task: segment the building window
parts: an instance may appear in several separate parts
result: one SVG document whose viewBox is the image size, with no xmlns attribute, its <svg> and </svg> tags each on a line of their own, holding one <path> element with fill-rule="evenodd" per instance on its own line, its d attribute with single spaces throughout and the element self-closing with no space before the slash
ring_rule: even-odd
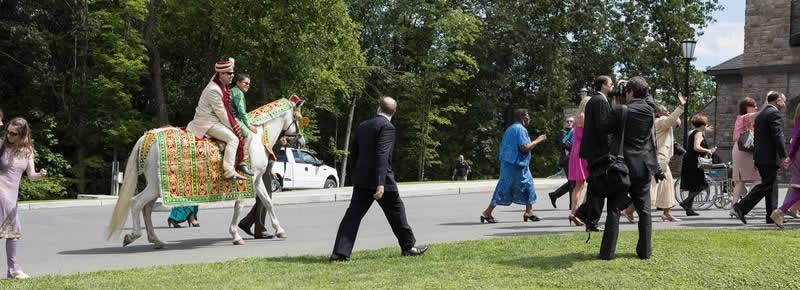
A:
<svg viewBox="0 0 800 290">
<path fill-rule="evenodd" d="M 800 46 L 800 0 L 792 0 L 791 5 L 791 9 L 790 22 L 791 20 L 790 29 L 790 46 Z"/>
</svg>

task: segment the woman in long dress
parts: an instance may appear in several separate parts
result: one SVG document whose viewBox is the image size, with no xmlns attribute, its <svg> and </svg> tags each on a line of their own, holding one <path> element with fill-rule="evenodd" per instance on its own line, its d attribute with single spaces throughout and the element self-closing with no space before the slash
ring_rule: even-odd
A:
<svg viewBox="0 0 800 290">
<path fill-rule="evenodd" d="M 665 177 L 661 182 L 651 181 L 652 208 L 658 208 L 664 210 L 661 219 L 664 221 L 674 222 L 681 221 L 671 214 L 671 210 L 675 203 L 674 190 L 673 186 L 674 182 L 669 163 L 673 156 L 674 150 L 673 146 L 674 142 L 673 129 L 679 127 L 681 124 L 679 117 L 683 114 L 683 106 L 686 101 L 680 93 L 678 95 L 678 104 L 671 114 L 664 105 L 659 105 L 656 113 L 657 117 L 654 123 L 656 143 L 656 151 L 658 163 Z"/>
<path fill-rule="evenodd" d="M 30 180 L 34 181 L 46 176 L 47 172 L 43 169 L 36 173 L 34 162 L 34 150 L 28 122 L 22 118 L 15 118 L 8 123 L 4 133 L 4 138 L 0 139 L 0 218 L 2 218 L 2 225 L 0 225 L 0 238 L 6 238 L 6 250 L 8 270 L 6 275 L 10 279 L 24 279 L 30 277 L 22 271 L 17 261 L 16 253 L 18 241 L 22 233 L 18 213 L 18 198 L 20 181 L 24 172 Z"/>
<path fill-rule="evenodd" d="M 686 154 L 684 154 L 682 163 L 680 188 L 689 192 L 687 198 L 679 204 L 686 212 L 686 216 L 695 216 L 700 215 L 692 209 L 693 201 L 697 195 L 708 187 L 705 177 L 705 173 L 703 169 L 698 167 L 698 156 L 709 156 L 716 151 L 716 147 L 710 149 L 704 137 L 705 133 L 711 131 L 707 117 L 702 113 L 696 115 L 692 118 L 691 122 L 695 129 L 687 138 L 691 142 Z"/>
<path fill-rule="evenodd" d="M 189 227 L 199 227 L 200 225 L 197 219 L 197 214 L 199 211 L 199 207 L 195 205 L 193 206 L 189 206 L 173 207 L 170 212 L 168 219 L 168 226 L 170 227 L 181 228 L 180 223 L 187 222 Z"/>
<path fill-rule="evenodd" d="M 755 100 L 749 97 L 745 97 L 739 103 L 739 114 L 735 120 L 733 136 L 733 145 L 732 154 L 734 189 L 732 193 L 732 204 L 737 203 L 740 198 L 741 192 L 748 192 L 744 184 L 751 183 L 755 186 L 761 182 L 761 178 L 754 164 L 753 153 L 740 150 L 737 142 L 744 132 L 754 133 L 754 121 L 758 114 Z M 734 218 L 733 208 L 730 209 L 729 215 Z"/>
<path fill-rule="evenodd" d="M 533 214 L 532 207 L 536 200 L 536 194 L 534 188 L 533 179 L 529 167 L 531 152 L 536 145 L 546 139 L 546 135 L 541 135 L 532 142 L 525 126 L 529 124 L 530 118 L 526 109 L 514 109 L 514 123 L 505 130 L 501 143 L 499 155 L 500 167 L 500 176 L 490 204 L 483 212 L 480 217 L 480 222 L 494 223 L 498 221 L 491 215 L 496 205 L 507 206 L 513 203 L 527 206 L 523 218 L 524 223 L 529 220 L 535 222 L 541 219 Z"/>
<path fill-rule="evenodd" d="M 575 118 L 576 121 L 573 130 L 573 144 L 569 153 L 568 170 L 568 180 L 575 182 L 575 186 L 571 194 L 570 213 L 568 217 L 569 222 L 573 223 L 577 226 L 583 226 L 584 224 L 575 214 L 581 198 L 581 193 L 585 185 L 588 174 L 588 162 L 580 158 L 579 154 L 583 132 L 586 105 L 592 97 L 584 97 L 581 101 L 578 108 L 578 112 Z"/>
<path fill-rule="evenodd" d="M 770 217 L 779 229 L 784 229 L 784 215 L 790 214 L 791 215 L 800 203 L 800 162 L 798 162 L 800 150 L 800 106 L 796 107 L 794 117 L 794 126 L 790 141 L 790 148 L 789 152 L 790 164 L 789 170 L 792 172 L 791 183 L 789 189 L 790 193 L 781 206 L 773 211 Z"/>
</svg>

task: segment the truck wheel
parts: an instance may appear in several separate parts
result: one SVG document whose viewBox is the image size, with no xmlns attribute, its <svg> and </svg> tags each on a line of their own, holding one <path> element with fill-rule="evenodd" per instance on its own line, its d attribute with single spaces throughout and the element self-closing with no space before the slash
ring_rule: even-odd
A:
<svg viewBox="0 0 800 290">
<path fill-rule="evenodd" d="M 282 191 L 282 178 L 280 177 L 278 177 L 273 179 L 270 186 L 271 186 L 272 193 L 273 192 L 278 192 Z"/>
<path fill-rule="evenodd" d="M 323 189 L 324 188 L 333 188 L 337 186 L 337 185 L 336 181 L 332 178 L 329 178 L 325 181 Z"/>
</svg>

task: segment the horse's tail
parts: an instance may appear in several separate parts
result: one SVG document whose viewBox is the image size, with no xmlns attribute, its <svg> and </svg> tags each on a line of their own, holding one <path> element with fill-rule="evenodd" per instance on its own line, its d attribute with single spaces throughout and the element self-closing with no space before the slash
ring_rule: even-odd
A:
<svg viewBox="0 0 800 290">
<path fill-rule="evenodd" d="M 135 145 L 127 161 L 127 162 L 122 185 L 118 194 L 118 199 L 111 217 L 110 223 L 106 230 L 106 240 L 110 240 L 114 236 L 118 235 L 122 230 L 122 228 L 128 218 L 131 200 L 135 193 L 138 181 L 138 157 L 144 140 L 144 136 L 142 136 Z"/>
</svg>

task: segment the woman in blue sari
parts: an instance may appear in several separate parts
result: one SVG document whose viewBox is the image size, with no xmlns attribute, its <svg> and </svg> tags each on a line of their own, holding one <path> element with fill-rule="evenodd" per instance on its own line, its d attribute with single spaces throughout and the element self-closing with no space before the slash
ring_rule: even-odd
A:
<svg viewBox="0 0 800 290">
<path fill-rule="evenodd" d="M 500 176 L 490 204 L 480 217 L 481 223 L 497 223 L 491 213 L 497 205 L 507 206 L 513 203 L 527 206 L 522 221 L 540 221 L 538 217 L 533 214 L 532 207 L 536 200 L 536 194 L 534 188 L 533 179 L 529 167 L 531 152 L 536 145 L 546 139 L 546 135 L 540 135 L 532 142 L 525 126 L 529 124 L 530 120 L 527 109 L 515 109 L 513 113 L 515 122 L 505 130 L 501 143 L 499 156 L 500 164 Z"/>
<path fill-rule="evenodd" d="M 197 221 L 197 214 L 199 210 L 198 206 L 193 206 L 173 207 L 168 218 L 168 226 L 170 227 L 181 228 L 180 223 L 187 222 L 189 227 L 198 227 L 201 225 Z"/>
</svg>

